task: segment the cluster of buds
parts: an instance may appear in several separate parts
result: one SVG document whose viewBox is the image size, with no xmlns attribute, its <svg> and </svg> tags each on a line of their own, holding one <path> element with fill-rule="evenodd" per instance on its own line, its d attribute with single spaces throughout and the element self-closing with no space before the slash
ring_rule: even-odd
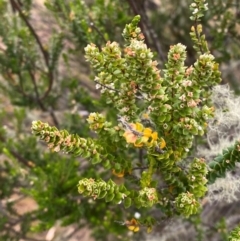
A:
<svg viewBox="0 0 240 241">
<path fill-rule="evenodd" d="M 106 182 L 100 179 L 99 180 L 95 180 L 91 178 L 90 179 L 86 178 L 80 180 L 78 186 L 78 192 L 84 195 L 85 196 L 89 196 L 93 198 L 94 199 L 100 199 L 105 198 L 106 203 L 111 201 L 115 203 L 119 203 L 125 199 L 129 194 L 129 192 L 123 185 L 119 186 L 115 184 L 111 179 L 107 182 Z"/>
<path fill-rule="evenodd" d="M 160 101 L 153 100 L 151 104 L 152 110 L 150 114 L 151 119 L 157 126 L 156 130 L 162 134 L 167 144 L 169 153 L 173 151 L 177 162 L 188 154 L 189 149 L 192 145 L 193 140 L 195 135 L 203 135 L 207 125 L 206 124 L 209 118 L 213 116 L 214 109 L 209 101 L 211 92 L 209 86 L 213 86 L 221 81 L 220 74 L 218 70 L 218 66 L 214 61 L 214 57 L 209 54 L 202 54 L 193 66 L 186 69 L 184 62 L 186 58 L 186 47 L 181 44 L 176 44 L 178 45 L 171 46 L 168 55 L 168 60 L 162 81 L 162 87 L 166 89 L 164 95 L 168 97 Z"/>
<path fill-rule="evenodd" d="M 207 1 L 205 0 L 194 0 L 194 2 L 190 5 L 190 9 L 192 12 L 192 18 L 193 16 L 192 20 L 195 20 L 194 17 L 198 19 L 203 16 L 202 13 L 208 9 L 208 3 L 204 3 Z"/>
<path fill-rule="evenodd" d="M 135 204 L 135 205 L 139 207 L 150 207 L 157 203 L 158 203 L 158 199 L 157 190 L 154 188 L 149 188 L 145 187 L 145 188 L 139 191 L 136 197 L 131 197 L 133 196 L 130 191 L 129 192 L 123 184 L 119 186 L 116 184 L 111 180 L 110 179 L 107 183 L 101 179 L 97 180 L 85 178 L 81 180 L 80 179 L 78 186 L 78 192 L 86 196 L 92 197 L 94 199 L 100 199 L 104 198 L 106 202 L 112 202 L 118 204 L 122 202 L 123 201 L 125 207 L 128 208 L 132 203 L 133 200 Z"/>
<path fill-rule="evenodd" d="M 187 179 L 188 177 L 190 187 L 189 190 L 196 198 L 200 198 L 203 197 L 207 190 L 206 183 L 207 183 L 207 179 L 206 177 L 208 170 L 207 172 L 207 167 L 206 163 L 204 159 L 201 159 L 195 158 L 191 164 L 189 169 Z"/>
<path fill-rule="evenodd" d="M 199 211 L 200 205 L 198 201 L 197 201 L 192 193 L 188 192 L 186 193 L 181 193 L 175 200 L 175 205 L 176 209 L 178 212 L 186 217 L 188 217 L 191 215 L 195 214 Z"/>
<path fill-rule="evenodd" d="M 150 188 L 146 187 L 139 191 L 138 195 L 135 200 L 137 206 L 144 207 L 151 207 L 155 204 L 159 202 L 158 197 L 157 190 L 154 188 Z"/>
<path fill-rule="evenodd" d="M 144 35 L 142 33 L 140 28 L 138 27 L 137 26 L 140 20 L 140 16 L 135 16 L 135 17 L 129 25 L 128 23 L 123 31 L 123 34 L 122 34 L 124 38 L 127 42 L 128 43 L 132 42 L 130 41 L 135 39 L 137 40 L 142 41 L 144 40 Z"/>
<path fill-rule="evenodd" d="M 144 39 L 140 29 L 137 25 L 141 17 L 136 16 L 130 24 L 126 26 L 123 35 L 127 43 L 122 55 L 119 45 L 115 42 L 108 42 L 101 52 L 94 44 L 89 44 L 85 49 L 87 62 L 88 60 L 98 73 L 95 79 L 97 85 L 96 87 L 101 89 L 101 91 L 106 98 L 108 103 L 112 103 L 119 112 L 122 115 L 126 117 L 128 121 L 137 121 L 139 110 L 142 111 L 156 101 L 159 103 L 155 106 L 158 108 L 162 106 L 167 99 L 166 95 L 164 94 L 165 88 L 161 86 L 162 80 L 160 76 L 160 72 L 157 67 L 157 62 L 152 60 L 153 58 L 153 54 L 143 41 Z M 146 103 L 144 106 L 140 106 L 137 102 Z"/>
<path fill-rule="evenodd" d="M 90 129 L 95 131 L 100 130 L 107 125 L 106 120 L 105 122 L 105 117 L 101 114 L 97 113 L 93 112 L 95 113 L 91 113 L 87 119 L 87 121 L 89 125 Z M 110 125 L 112 124 L 110 123 L 109 123 Z"/>
<path fill-rule="evenodd" d="M 102 150 L 102 147 L 96 144 L 92 139 L 88 139 L 82 138 L 77 135 L 73 135 L 69 134 L 66 130 L 61 130 L 59 131 L 56 127 L 52 127 L 48 124 L 40 121 L 34 121 L 32 124 L 32 133 L 39 137 L 41 139 L 48 143 L 48 147 L 52 150 L 56 152 L 60 151 L 60 150 L 67 153 L 70 153 L 76 156 L 81 156 L 86 158 L 91 157 L 91 160 L 93 164 L 95 164 L 101 162 L 101 158 L 100 154 Z"/>
<path fill-rule="evenodd" d="M 134 85 L 125 85 L 126 79 L 129 79 L 129 73 L 126 69 L 128 65 L 125 58 L 122 57 L 121 50 L 119 46 L 116 42 L 108 42 L 101 52 L 95 45 L 89 44 L 85 49 L 86 54 L 86 58 L 99 73 L 95 79 L 96 87 L 101 89 L 101 93 L 105 96 L 108 103 L 112 103 L 116 106 L 119 111 L 125 113 L 125 115 L 134 120 L 137 110 L 135 103 L 135 89 Z"/>
<path fill-rule="evenodd" d="M 185 135 L 203 135 L 204 133 L 203 128 L 199 125 L 195 119 L 187 117 L 183 118 L 180 118 L 180 122 L 176 126 L 176 131 L 179 131 L 180 134 Z M 178 126 L 178 130 L 177 128 Z"/>
<path fill-rule="evenodd" d="M 194 2 L 190 5 L 190 9 L 192 13 L 192 16 L 189 18 L 195 22 L 194 26 L 192 26 L 190 35 L 194 43 L 194 45 L 193 47 L 197 52 L 200 55 L 204 53 L 209 53 L 209 51 L 207 43 L 205 40 L 205 36 L 202 33 L 202 26 L 201 24 L 197 24 L 200 20 L 203 15 L 204 17 L 204 13 L 208 8 L 208 3 L 206 3 L 206 0 L 194 0 Z"/>
</svg>

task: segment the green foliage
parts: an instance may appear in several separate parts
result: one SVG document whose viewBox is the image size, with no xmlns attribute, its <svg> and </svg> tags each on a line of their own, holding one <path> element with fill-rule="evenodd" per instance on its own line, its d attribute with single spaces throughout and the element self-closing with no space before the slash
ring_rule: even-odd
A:
<svg viewBox="0 0 240 241">
<path fill-rule="evenodd" d="M 220 82 L 220 73 L 212 55 L 208 51 L 204 36 L 199 28 L 195 29 L 194 43 L 199 53 L 199 58 L 194 64 L 188 68 L 184 66 L 186 55 L 185 46 L 178 44 L 170 48 L 164 76 L 160 77 L 160 72 L 156 66 L 157 62 L 152 60 L 153 55 L 144 42 L 144 37 L 137 25 L 140 20 L 140 16 L 136 16 L 123 32 L 126 43 L 123 53 L 116 42 L 108 42 L 101 52 L 93 43 L 85 48 L 86 58 L 96 70 L 98 74 L 95 79 L 96 85 L 109 103 L 118 111 L 118 126 L 113 126 L 112 122 L 107 122 L 102 114 L 94 113 L 90 114 L 88 120 L 90 128 L 98 134 L 98 140 L 81 138 L 76 135 L 69 135 L 67 131 L 59 131 L 55 128 L 40 122 L 33 122 L 32 129 L 33 133 L 48 143 L 49 148 L 55 151 L 62 151 L 90 159 L 93 165 L 104 161 L 104 167 L 113 169 L 114 174 L 123 175 L 132 172 L 135 163 L 130 160 L 128 166 L 123 155 L 129 160 L 127 152 L 132 152 L 132 148 L 141 149 L 145 152 L 147 171 L 143 171 L 140 178 L 141 188 L 132 192 L 130 186 L 118 186 L 111 181 L 95 180 L 93 178 L 80 180 L 78 190 L 85 195 L 96 198 L 105 198 L 106 202 L 112 201 L 117 203 L 127 198 L 126 206 L 135 205 L 139 207 L 152 207 L 156 202 L 166 208 L 168 213 L 175 206 L 178 213 L 187 217 L 198 212 L 200 205 L 198 201 L 207 191 L 206 184 L 207 167 L 204 160 L 194 159 L 187 171 L 180 168 L 179 163 L 187 154 L 192 145 L 194 136 L 203 135 L 206 128 L 206 122 L 213 114 L 213 108 L 210 104 L 210 87 Z M 193 15 L 192 19 L 196 22 L 203 16 L 202 12 L 206 7 L 201 0 L 192 5 Z M 162 193 L 157 191 L 159 184 L 153 177 L 154 173 L 160 171 L 164 181 L 169 185 L 169 192 Z M 148 119 L 149 127 L 144 127 L 143 118 Z M 166 207 L 166 203 L 172 203 L 175 205 Z M 123 142 L 128 142 L 127 149 Z"/>
<path fill-rule="evenodd" d="M 181 193 L 176 199 L 176 208 L 178 212 L 187 217 L 189 217 L 191 215 L 195 214 L 199 211 L 200 205 L 196 200 L 194 197 L 194 195 L 190 193 Z"/>
<path fill-rule="evenodd" d="M 99 46 L 106 41 L 114 36 L 119 39 L 118 34 L 120 37 L 121 30 L 126 22 L 130 20 L 130 19 L 125 13 L 128 7 L 125 1 L 123 2 L 111 0 L 106 2 L 107 1 L 99 0 L 95 1 L 94 4 L 83 1 L 74 0 L 70 3 L 63 0 L 58 1 L 52 0 L 47 0 L 44 5 L 51 11 L 61 27 L 61 29 L 65 29 L 72 33 L 74 39 L 78 48 L 81 49 L 89 43 L 94 42 Z"/>
<path fill-rule="evenodd" d="M 204 139 L 209 119 L 214 116 L 214 108 L 211 102 L 212 87 L 219 84 L 221 80 L 218 63 L 237 58 L 239 53 L 237 25 L 240 18 L 234 18 L 232 1 L 211 1 L 207 4 L 205 0 L 187 1 L 183 4 L 177 1 L 177 5 L 181 11 L 175 11 L 170 19 L 166 6 L 176 6 L 176 1 L 161 1 L 162 7 L 157 11 L 149 12 L 151 8 L 146 7 L 148 2 L 103 0 L 85 1 L 46 0 L 45 5 L 49 12 L 55 19 L 53 31 L 45 44 L 32 20 L 33 1 L 1 0 L 0 8 L 0 93 L 11 101 L 11 106 L 2 101 L 0 117 L 0 196 L 3 201 L 0 206 L 0 231 L 2 240 L 28 240 L 33 232 L 41 232 L 49 229 L 59 222 L 64 226 L 75 224 L 79 229 L 85 226 L 90 227 L 96 240 L 116 240 L 129 240 L 128 230 L 136 232 L 145 228 L 148 232 L 173 218 L 181 217 L 195 226 L 198 240 L 203 240 L 205 236 L 200 214 L 204 204 L 204 198 L 207 192 L 207 184 L 211 184 L 234 168 L 239 159 L 239 141 L 208 163 L 195 155 L 195 139 Z M 15 208 L 19 200 L 11 200 L 15 194 L 21 200 L 30 196 L 36 201 L 37 209 L 20 216 Z M 94 79 L 96 89 L 100 89 L 101 99 L 88 81 L 81 75 L 89 74 L 88 68 L 81 57 L 84 50 L 86 59 L 96 73 Z M 51 152 L 46 152 L 36 137 L 46 142 Z M 18 223 L 19 219 L 21 223 L 21 232 L 11 228 L 12 223 Z M 229 240 L 237 240 L 237 231 L 232 231 Z M 224 41 L 236 41 L 231 47 L 225 48 Z M 32 119 L 45 119 L 41 121 L 33 121 L 31 136 L 29 126 Z M 75 75 L 75 67 L 71 66 L 72 62 L 80 66 Z M 137 212 L 141 214 L 141 218 L 132 218 Z M 157 68 L 159 57 L 162 70 Z M 63 64 L 67 70 L 59 72 Z M 186 45 L 180 44 L 168 45 L 179 41 Z M 219 223 L 219 230 L 226 224 Z M 82 114 L 88 115 L 87 122 Z M 193 47 L 188 35 L 189 29 Z M 193 22 L 192 28 L 188 16 Z M 219 13 L 223 16 L 216 19 Z"/>
<path fill-rule="evenodd" d="M 224 177 L 227 171 L 233 170 L 236 165 L 237 164 L 235 163 L 240 161 L 240 145 L 239 141 L 236 141 L 234 145 L 224 150 L 223 149 L 223 153 L 224 154 L 216 156 L 213 161 L 209 163 L 209 167 L 211 168 L 207 176 L 208 182 L 211 183 L 215 182 L 216 179 L 220 177 Z"/>
<path fill-rule="evenodd" d="M 44 46 L 35 30 L 29 22 L 29 13 L 28 11 L 31 6 L 31 1 L 25 1 L 21 10 L 17 3 L 12 4 L 20 13 L 10 16 L 10 9 L 0 16 L 0 20 L 2 23 L 0 26 L 0 35 L 2 39 L 4 50 L 0 52 L 0 70 L 3 77 L 7 80 L 7 84 L 1 83 L 0 85 L 5 92 L 12 96 L 12 102 L 17 105 L 24 106 L 28 106 L 32 107 L 38 105 L 44 112 L 47 108 L 43 102 L 44 99 L 48 97 L 49 93 L 52 88 L 53 82 L 55 77 L 54 72 L 62 50 L 63 39 L 61 33 L 54 33 L 51 37 L 49 46 Z M 53 98 L 49 98 L 46 104 L 54 105 L 52 104 Z M 2 8 L 8 10 L 7 6 L 2 6 Z"/>
<path fill-rule="evenodd" d="M 240 228 L 238 227 L 237 227 L 231 231 L 229 237 L 229 239 L 227 240 L 232 241 L 236 241 L 240 240 Z"/>
</svg>

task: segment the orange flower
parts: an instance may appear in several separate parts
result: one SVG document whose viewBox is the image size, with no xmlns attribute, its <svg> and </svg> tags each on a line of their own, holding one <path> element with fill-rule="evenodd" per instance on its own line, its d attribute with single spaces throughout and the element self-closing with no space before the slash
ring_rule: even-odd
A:
<svg viewBox="0 0 240 241">
<path fill-rule="evenodd" d="M 140 135 L 143 128 L 142 124 L 140 123 L 135 123 L 137 124 L 132 123 L 128 125 L 132 128 L 132 130 L 129 129 L 125 131 L 125 133 L 123 135 L 125 138 L 128 144 L 129 143 L 135 144 L 138 138 L 137 134 L 133 133 L 133 131 L 131 130 L 137 131 L 135 132 L 139 132 Z"/>
<path fill-rule="evenodd" d="M 130 130 L 127 130 L 123 135 L 125 138 L 127 143 L 135 143 L 138 137 Z"/>
</svg>

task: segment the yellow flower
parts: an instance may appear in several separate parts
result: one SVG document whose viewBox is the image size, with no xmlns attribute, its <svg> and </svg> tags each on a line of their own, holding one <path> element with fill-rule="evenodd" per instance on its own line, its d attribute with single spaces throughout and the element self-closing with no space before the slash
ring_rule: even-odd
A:
<svg viewBox="0 0 240 241">
<path fill-rule="evenodd" d="M 143 132 L 143 136 L 147 137 L 151 137 L 152 135 L 152 130 L 149 128 L 145 128 Z"/>
<path fill-rule="evenodd" d="M 144 128 L 144 127 L 141 123 L 137 122 L 136 124 L 132 123 L 128 125 L 132 128 L 131 129 L 126 130 L 124 134 L 123 135 L 125 138 L 127 143 L 131 143 L 134 144 L 135 147 L 141 147 L 144 145 L 150 147 L 154 145 L 155 143 L 155 146 L 158 139 L 158 133 L 153 131 L 151 128 Z M 166 144 L 164 140 L 162 138 L 161 146 L 165 147 Z"/>
<path fill-rule="evenodd" d="M 142 132 L 144 128 L 142 124 L 138 122 L 135 124 L 133 124 L 135 130 L 139 132 Z"/>
<path fill-rule="evenodd" d="M 133 219 L 130 220 L 132 221 L 127 221 L 126 224 L 129 230 L 130 230 L 134 232 L 138 232 L 140 229 L 139 224 L 137 220 L 133 218 Z"/>
<path fill-rule="evenodd" d="M 160 148 L 163 149 L 166 145 L 166 143 L 164 139 L 162 138 L 160 138 Z"/>
<path fill-rule="evenodd" d="M 151 146 L 157 141 L 158 137 L 158 133 L 156 132 L 151 132 L 153 131 L 149 128 L 145 128 L 143 133 L 143 137 L 141 138 L 144 143 L 148 146 Z"/>
<path fill-rule="evenodd" d="M 158 139 L 158 133 L 157 132 L 153 132 L 151 136 L 154 142 L 155 141 Z"/>
<path fill-rule="evenodd" d="M 124 173 L 125 175 L 124 171 L 118 172 L 114 171 L 116 170 L 114 169 L 112 170 L 112 174 L 120 178 L 124 177 Z"/>
<path fill-rule="evenodd" d="M 142 147 L 143 145 L 142 139 L 137 139 L 134 144 L 135 147 Z"/>
</svg>

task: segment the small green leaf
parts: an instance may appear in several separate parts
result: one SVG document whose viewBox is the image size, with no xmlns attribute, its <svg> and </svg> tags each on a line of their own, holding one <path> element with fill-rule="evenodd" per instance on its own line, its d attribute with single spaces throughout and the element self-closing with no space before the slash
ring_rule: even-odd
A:
<svg viewBox="0 0 240 241">
<path fill-rule="evenodd" d="M 125 208 L 129 208 L 131 206 L 132 202 L 131 198 L 127 197 L 124 199 L 124 206 Z"/>
<path fill-rule="evenodd" d="M 114 198 L 115 194 L 113 193 L 109 193 L 109 191 L 105 197 L 105 201 L 107 202 L 111 202 Z"/>
<path fill-rule="evenodd" d="M 98 196 L 99 199 L 101 199 L 105 197 L 107 193 L 106 191 L 101 191 L 99 195 Z"/>
</svg>

